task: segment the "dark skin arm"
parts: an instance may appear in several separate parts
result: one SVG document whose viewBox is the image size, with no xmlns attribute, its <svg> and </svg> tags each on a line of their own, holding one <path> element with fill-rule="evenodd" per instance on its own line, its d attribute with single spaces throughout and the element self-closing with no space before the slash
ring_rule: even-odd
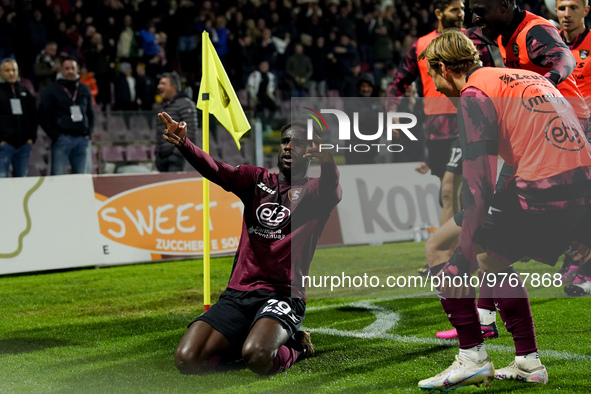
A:
<svg viewBox="0 0 591 394">
<path fill-rule="evenodd" d="M 187 125 L 185 121 L 178 122 L 172 119 L 166 112 L 158 113 L 158 116 L 164 125 L 165 129 L 163 137 L 166 141 L 176 146 L 183 146 L 187 132 Z M 303 157 L 306 158 L 317 158 L 321 164 L 329 163 L 333 162 L 333 157 L 327 150 L 321 151 L 319 148 L 322 141 L 318 135 L 314 134 L 312 146 L 307 148 L 307 150 Z"/>
<path fill-rule="evenodd" d="M 186 122 L 182 121 L 179 123 L 172 119 L 166 112 L 161 112 L 163 113 L 158 113 L 158 116 L 164 125 L 165 129 L 163 137 L 166 141 L 172 144 L 178 146 L 183 146 L 187 132 L 187 126 Z"/>
</svg>

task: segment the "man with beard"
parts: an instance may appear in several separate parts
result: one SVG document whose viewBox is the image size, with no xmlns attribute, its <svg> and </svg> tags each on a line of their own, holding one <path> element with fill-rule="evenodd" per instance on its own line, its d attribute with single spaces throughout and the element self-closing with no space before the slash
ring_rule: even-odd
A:
<svg viewBox="0 0 591 394">
<path fill-rule="evenodd" d="M 460 199 L 462 164 L 461 158 L 462 154 L 457 139 L 458 135 L 456 114 L 457 110 L 450 100 L 438 92 L 427 72 L 427 61 L 419 61 L 417 57 L 431 41 L 441 34 L 446 28 L 462 28 L 464 17 L 464 0 L 437 0 L 432 3 L 439 23 L 436 30 L 420 38 L 410 47 L 401 63 L 387 92 L 388 99 L 388 111 L 395 111 L 407 88 L 419 77 L 422 84 L 422 95 L 425 99 L 424 111 L 427 116 L 425 124 L 428 157 L 427 162 L 415 169 L 424 175 L 430 168 L 431 174 L 438 177 L 441 182 L 440 194 L 442 207 L 441 224 L 444 223 L 460 210 Z M 481 50 L 483 62 L 487 66 L 492 64 L 489 49 L 476 34 L 475 28 L 464 33 L 474 40 L 477 47 Z"/>
<path fill-rule="evenodd" d="M 52 141 L 51 152 L 51 175 L 62 175 L 66 172 L 66 165 L 70 162 L 72 173 L 77 174 L 91 173 L 89 164 L 92 134 L 94 126 L 94 112 L 92 102 L 92 97 L 89 87 L 79 82 L 78 63 L 72 58 L 64 58 L 61 62 L 60 72 L 55 82 L 45 88 L 40 98 L 38 112 L 39 121 L 41 126 Z"/>
<path fill-rule="evenodd" d="M 319 150 L 320 138 L 315 134 L 312 142 L 306 138 L 306 125 L 302 123 L 289 123 L 283 127 L 278 156 L 279 173 L 272 173 L 263 168 L 247 165 L 234 167 L 215 160 L 193 144 L 186 136 L 187 126 L 185 122 L 177 123 L 166 112 L 159 115 L 165 126 L 164 139 L 177 147 L 190 164 L 204 177 L 238 196 L 244 204 L 242 231 L 228 287 L 212 307 L 193 321 L 177 347 L 175 354 L 175 364 L 182 374 L 197 374 L 219 369 L 227 361 L 243 358 L 247 368 L 258 374 L 272 374 L 288 369 L 297 361 L 315 354 L 309 332 L 299 331 L 305 313 L 305 293 L 302 280 L 306 276 L 319 238 L 331 212 L 341 199 L 338 170 L 329 152 Z M 311 158 L 320 160 L 321 174 L 320 178 L 307 178 L 306 173 Z"/>
</svg>

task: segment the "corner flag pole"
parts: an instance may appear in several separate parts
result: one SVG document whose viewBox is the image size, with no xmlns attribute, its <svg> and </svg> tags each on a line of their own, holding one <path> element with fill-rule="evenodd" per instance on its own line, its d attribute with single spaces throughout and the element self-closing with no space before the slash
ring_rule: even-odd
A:
<svg viewBox="0 0 591 394">
<path fill-rule="evenodd" d="M 207 32 L 203 30 L 202 37 L 202 76 L 198 99 L 197 108 L 202 110 L 203 122 L 203 141 L 202 148 L 205 153 L 209 154 L 209 116 L 211 112 L 221 124 L 232 136 L 239 150 L 240 148 L 239 138 L 251 128 L 235 92 Z M 210 304 L 210 251 L 211 247 L 210 232 L 209 181 L 203 178 L 203 233 L 204 253 L 203 257 L 204 265 L 204 309 L 208 311 Z"/>
<path fill-rule="evenodd" d="M 210 209 L 209 205 L 210 195 L 209 181 L 204 176 L 202 180 L 203 190 L 203 241 L 204 245 L 203 264 L 203 273 L 204 311 L 209 310 L 211 303 L 210 294 L 211 290 L 210 277 Z M 207 86 L 204 93 L 202 93 L 202 98 L 204 105 L 202 112 L 202 122 L 203 126 L 202 135 L 202 148 L 205 153 L 209 155 L 209 88 L 212 87 Z M 207 43 L 209 38 L 207 32 L 203 30 L 202 37 L 202 75 L 208 75 L 207 67 L 208 63 L 207 56 L 208 56 Z M 202 78 L 202 81 L 206 81 L 208 78 Z"/>
</svg>

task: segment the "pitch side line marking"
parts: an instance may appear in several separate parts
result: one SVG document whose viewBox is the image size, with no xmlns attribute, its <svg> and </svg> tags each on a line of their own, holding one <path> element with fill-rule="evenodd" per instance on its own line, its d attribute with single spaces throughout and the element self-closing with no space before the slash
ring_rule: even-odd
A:
<svg viewBox="0 0 591 394">
<path fill-rule="evenodd" d="M 375 322 L 361 330 L 357 331 L 349 331 L 326 328 L 304 328 L 310 331 L 323 334 L 354 338 L 367 339 L 384 339 L 407 343 L 433 345 L 439 345 L 451 347 L 457 347 L 459 341 L 434 338 L 424 338 L 385 333 L 398 323 L 400 319 L 400 315 L 396 312 L 390 311 L 374 304 L 380 301 L 389 300 L 393 298 L 381 298 L 377 299 L 367 300 L 313 307 L 307 308 L 307 311 L 313 311 L 338 308 L 339 307 L 354 307 L 368 310 L 374 314 L 376 318 Z M 541 350 L 539 356 L 570 361 L 591 361 L 591 356 L 561 351 L 547 350 Z M 487 349 L 507 353 L 514 353 L 514 347 L 496 345 L 486 343 Z"/>
</svg>

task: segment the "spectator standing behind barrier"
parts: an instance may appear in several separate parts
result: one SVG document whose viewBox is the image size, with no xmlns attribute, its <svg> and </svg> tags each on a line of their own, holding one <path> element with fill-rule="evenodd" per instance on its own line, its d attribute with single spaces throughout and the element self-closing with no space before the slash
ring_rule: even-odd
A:
<svg viewBox="0 0 591 394">
<path fill-rule="evenodd" d="M 36 87 L 38 92 L 40 93 L 49 85 L 54 81 L 60 67 L 57 55 L 57 44 L 54 42 L 48 42 L 43 50 L 37 55 L 34 66 L 34 71 L 36 79 Z"/>
<path fill-rule="evenodd" d="M 9 169 L 12 164 L 12 176 L 17 177 L 23 177 L 27 175 L 32 144 L 35 142 L 37 125 L 36 100 L 29 90 L 19 83 L 19 75 L 17 62 L 13 59 L 7 57 L 0 64 L 0 177 L 8 177 Z"/>
<path fill-rule="evenodd" d="M 156 28 L 153 22 L 149 22 L 147 25 L 147 29 L 141 29 L 139 32 L 140 39 L 141 37 L 144 60 L 146 63 L 150 61 L 151 58 L 157 55 L 158 51 L 158 46 L 156 34 Z"/>
<path fill-rule="evenodd" d="M 96 103 L 96 97 L 98 94 L 98 87 L 97 82 L 94 76 L 94 73 L 88 71 L 87 66 L 83 64 L 80 68 L 80 82 L 88 86 L 90 90 L 93 100 L 93 105 L 97 104 Z"/>
<path fill-rule="evenodd" d="M 310 57 L 313 65 L 313 73 L 310 82 L 310 95 L 313 97 L 326 97 L 327 93 L 327 73 L 328 65 L 327 52 L 325 44 L 325 38 L 321 36 L 316 39 L 315 45 L 311 49 L 311 53 Z"/>
<path fill-rule="evenodd" d="M 292 97 L 306 97 L 309 87 L 310 78 L 313 72 L 313 68 L 311 60 L 304 52 L 303 45 L 298 43 L 295 46 L 294 54 L 287 59 L 287 66 L 288 82 L 291 88 Z"/>
<path fill-rule="evenodd" d="M 138 57 L 138 44 L 136 38 L 135 32 L 133 28 L 133 20 L 132 16 L 128 14 L 124 16 L 123 21 L 124 26 L 119 35 L 117 43 L 117 57 L 121 60 L 127 62 L 131 62 Z"/>
<path fill-rule="evenodd" d="M 90 152 L 90 142 L 94 125 L 94 115 L 91 92 L 87 85 L 80 83 L 77 62 L 70 58 L 64 58 L 61 63 L 61 68 L 56 81 L 47 87 L 41 96 L 39 104 L 39 117 L 41 126 L 52 141 L 51 168 L 51 175 L 59 175 L 64 174 L 68 160 L 71 165 L 73 173 L 89 173 L 90 169 L 87 164 Z"/>
<path fill-rule="evenodd" d="M 361 65 L 357 62 L 352 65 L 349 73 L 341 80 L 341 84 L 339 88 L 339 92 L 341 97 L 357 97 L 358 91 L 358 85 L 361 75 Z"/>
<path fill-rule="evenodd" d="M 130 63 L 124 62 L 120 64 L 120 72 L 116 77 L 114 81 L 114 98 L 115 96 L 113 110 L 118 111 L 122 111 L 122 116 L 126 125 L 127 129 L 130 129 L 130 121 L 131 113 L 129 112 L 137 109 L 136 96 L 136 80 L 132 73 L 133 71 Z"/>
<path fill-rule="evenodd" d="M 142 116 L 144 116 L 149 127 L 152 128 L 153 116 L 152 111 L 154 108 L 156 92 L 156 84 L 153 78 L 146 73 L 146 66 L 142 63 L 138 63 L 136 66 L 136 101 L 138 108 L 141 112 Z"/>
<path fill-rule="evenodd" d="M 111 84 L 113 77 L 115 64 L 108 50 L 103 44 L 102 34 L 98 33 L 95 33 L 90 36 L 89 50 L 85 54 L 89 71 L 94 72 L 98 88 L 98 94 L 96 98 L 97 103 L 100 104 L 103 111 L 104 112 L 111 103 Z"/>
<path fill-rule="evenodd" d="M 247 90 L 251 98 L 256 104 L 255 113 L 256 117 L 260 120 L 265 131 L 271 131 L 271 127 L 269 121 L 277 109 L 277 106 L 275 102 L 275 93 L 276 85 L 275 80 L 275 75 L 269 71 L 269 63 L 266 61 L 262 61 L 259 65 L 258 70 L 253 71 L 249 76 L 247 83 Z"/>
<path fill-rule="evenodd" d="M 138 63 L 136 66 L 136 101 L 138 106 L 141 110 L 148 111 L 152 111 L 154 106 L 155 101 L 156 89 L 156 84 L 152 77 L 146 74 L 146 66 L 142 63 Z"/>
<path fill-rule="evenodd" d="M 183 92 L 179 75 L 175 72 L 165 73 L 161 76 L 157 89 L 163 101 L 156 105 L 156 113 L 164 112 L 168 113 L 174 120 L 186 122 L 187 128 L 191 134 L 189 137 L 191 141 L 196 141 L 200 146 L 202 138 L 200 130 L 198 127 L 196 103 L 193 101 Z M 173 172 L 184 171 L 186 167 L 186 161 L 180 152 L 173 146 L 162 139 L 162 129 L 157 127 L 156 137 L 155 164 L 158 171 L 163 172 Z"/>
<path fill-rule="evenodd" d="M 352 98 L 346 99 L 344 105 L 345 110 L 351 119 L 355 118 L 353 113 L 357 113 L 359 123 L 359 129 L 366 133 L 372 133 L 379 129 L 379 117 L 376 115 L 381 111 L 385 111 L 381 107 L 375 91 L 375 85 L 372 74 L 361 74 L 356 85 L 357 92 L 354 97 L 358 99 Z M 364 152 L 349 151 L 345 150 L 345 160 L 346 164 L 371 164 L 377 162 L 378 150 L 372 148 L 371 150 Z M 368 142 L 361 139 L 355 135 L 351 135 L 351 145 L 364 144 Z"/>
</svg>

